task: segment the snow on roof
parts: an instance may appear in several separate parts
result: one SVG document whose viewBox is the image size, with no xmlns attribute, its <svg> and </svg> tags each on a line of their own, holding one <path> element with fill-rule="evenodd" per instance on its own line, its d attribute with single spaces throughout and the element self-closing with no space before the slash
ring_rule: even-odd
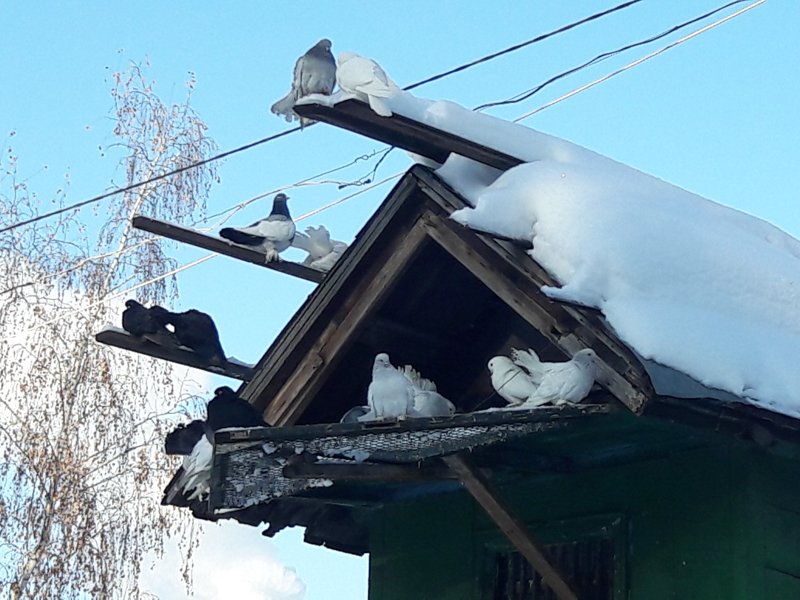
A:
<svg viewBox="0 0 800 600">
<path fill-rule="evenodd" d="M 800 418 L 800 370 L 796 363 L 800 348 L 800 242 L 769 223 L 714 202 L 564 140 L 446 102 L 429 102 L 406 93 L 391 99 L 391 110 L 528 161 L 504 173 L 455 155 L 437 172 L 475 206 L 452 214 L 455 220 L 470 227 L 534 243 L 530 255 L 562 285 L 544 290 L 552 298 L 599 308 L 623 341 L 644 358 L 659 393 L 670 395 L 697 394 L 699 386 L 678 385 L 675 376 L 663 377 L 663 372 L 682 372 L 707 387 L 724 392 L 717 397 L 744 401 Z"/>
</svg>

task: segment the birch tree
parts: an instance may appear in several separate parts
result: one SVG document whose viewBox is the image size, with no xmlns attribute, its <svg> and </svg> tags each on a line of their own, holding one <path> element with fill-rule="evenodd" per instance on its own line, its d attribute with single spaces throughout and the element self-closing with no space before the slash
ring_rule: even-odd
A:
<svg viewBox="0 0 800 600">
<path fill-rule="evenodd" d="M 98 344 L 92 336 L 106 324 L 117 323 L 125 297 L 170 305 L 178 294 L 174 277 L 161 277 L 176 266 L 165 252 L 164 244 L 131 227 L 129 218 L 138 213 L 187 224 L 199 217 L 216 173 L 212 162 L 103 201 L 92 210 L 72 211 L 0 235 L 0 590 L 10 590 L 10 598 L 141 598 L 137 583 L 145 553 L 161 550 L 165 537 L 190 530 L 181 511 L 165 510 L 159 504 L 161 490 L 170 473 L 162 450 L 163 438 L 182 393 L 169 364 Z M 114 151 L 122 156 L 123 185 L 141 181 L 209 157 L 215 150 L 205 125 L 189 104 L 195 79 L 190 76 L 184 101 L 170 106 L 160 101 L 146 76 L 146 66 L 134 65 L 112 77 Z M 20 179 L 10 141 L 0 160 L 0 227 L 14 224 L 67 201 L 62 189 L 44 202 Z"/>
</svg>

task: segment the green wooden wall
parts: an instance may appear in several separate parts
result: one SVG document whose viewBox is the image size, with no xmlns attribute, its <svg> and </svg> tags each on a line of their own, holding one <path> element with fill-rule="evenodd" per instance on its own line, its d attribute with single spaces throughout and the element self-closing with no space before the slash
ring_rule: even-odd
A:
<svg viewBox="0 0 800 600">
<path fill-rule="evenodd" d="M 734 442 L 677 452 L 670 456 L 559 476 L 519 477 L 519 481 L 502 483 L 500 492 L 545 544 L 605 531 L 616 539 L 619 556 L 615 599 L 746 600 L 800 599 L 800 462 L 773 456 L 753 445 Z M 370 600 L 487 600 L 490 596 L 493 552 L 507 544 L 469 496 L 461 492 L 408 503 L 391 505 L 376 515 L 372 527 L 370 562 Z"/>
</svg>

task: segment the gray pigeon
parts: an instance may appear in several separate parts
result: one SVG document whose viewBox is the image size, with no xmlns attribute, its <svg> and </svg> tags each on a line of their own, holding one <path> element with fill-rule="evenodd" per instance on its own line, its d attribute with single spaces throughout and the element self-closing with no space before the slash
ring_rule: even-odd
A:
<svg viewBox="0 0 800 600">
<path fill-rule="evenodd" d="M 414 390 L 412 385 L 405 375 L 391 365 L 388 354 L 380 353 L 374 359 L 372 379 L 368 389 L 368 404 L 371 412 L 357 419 L 363 421 L 391 417 L 403 417 L 412 414 L 414 409 Z"/>
<path fill-rule="evenodd" d="M 271 212 L 269 216 L 245 228 L 223 228 L 219 233 L 221 237 L 237 244 L 262 252 L 266 255 L 266 261 L 270 262 L 278 259 L 278 254 L 288 248 L 294 239 L 296 231 L 295 225 L 290 215 L 287 203 L 288 197 L 282 193 L 275 195 Z"/>
<path fill-rule="evenodd" d="M 296 102 L 301 98 L 311 94 L 318 94 L 331 95 L 336 82 L 336 63 L 331 52 L 331 41 L 327 39 L 322 39 L 297 60 L 295 65 L 292 85 L 288 94 L 272 105 L 271 112 L 277 115 L 282 116 L 289 122 L 300 118 L 295 112 L 293 108 Z M 301 125 L 306 125 L 309 120 L 301 118 Z"/>
<path fill-rule="evenodd" d="M 549 402 L 558 405 L 566 403 L 578 403 L 588 395 L 594 383 L 596 375 L 596 353 L 591 349 L 582 349 L 575 354 L 571 360 L 559 363 L 540 363 L 546 366 L 546 372 L 542 375 L 541 382 L 534 393 L 523 405 L 527 407 L 536 406 Z"/>
<path fill-rule="evenodd" d="M 533 395 L 536 390 L 537 386 L 520 366 L 516 365 L 507 356 L 495 356 L 489 361 L 488 366 L 491 376 L 491 383 L 496 392 L 511 405 L 520 405 Z"/>
</svg>

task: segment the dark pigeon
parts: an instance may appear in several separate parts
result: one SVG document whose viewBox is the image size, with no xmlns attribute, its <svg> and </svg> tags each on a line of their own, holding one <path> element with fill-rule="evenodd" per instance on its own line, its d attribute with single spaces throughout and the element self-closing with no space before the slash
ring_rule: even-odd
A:
<svg viewBox="0 0 800 600">
<path fill-rule="evenodd" d="M 206 429 L 206 423 L 202 420 L 194 420 L 187 424 L 180 424 L 166 436 L 165 443 L 165 452 L 169 455 L 180 455 L 187 456 L 191 453 L 196 444 L 205 433 Z"/>
<path fill-rule="evenodd" d="M 265 253 L 267 262 L 277 260 L 279 254 L 290 246 L 295 236 L 296 228 L 289 212 L 287 202 L 289 198 L 284 193 L 280 193 L 275 196 L 270 214 L 265 218 L 245 228 L 222 228 L 219 235 L 228 241 Z"/>
<path fill-rule="evenodd" d="M 224 386 L 215 389 L 215 396 L 208 404 L 206 421 L 209 427 L 213 431 L 231 427 L 261 427 L 268 426 L 256 409 L 249 402 L 239 397 L 230 387 Z"/>
<path fill-rule="evenodd" d="M 221 345 L 217 329 L 210 316 L 200 311 L 193 309 L 180 313 L 173 313 L 161 307 L 154 306 L 149 310 L 163 326 L 170 325 L 174 328 L 174 335 L 180 344 L 192 350 L 211 364 L 221 365 L 226 361 L 224 352 Z"/>
<path fill-rule="evenodd" d="M 130 299 L 125 302 L 126 309 L 122 312 L 122 325 L 123 329 L 132 335 L 139 337 L 149 334 L 154 334 L 167 331 L 159 321 L 154 316 L 150 310 L 135 300 Z"/>
</svg>

